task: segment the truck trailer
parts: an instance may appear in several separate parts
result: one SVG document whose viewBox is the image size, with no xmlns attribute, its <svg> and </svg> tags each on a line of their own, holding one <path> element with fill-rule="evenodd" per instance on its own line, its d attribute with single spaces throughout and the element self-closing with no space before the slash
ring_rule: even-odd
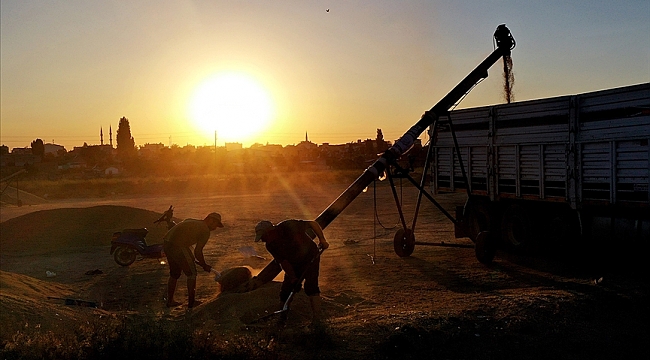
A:
<svg viewBox="0 0 650 360">
<path fill-rule="evenodd" d="M 456 210 L 455 237 L 468 237 L 476 242 L 478 260 L 490 263 L 496 248 L 525 253 L 535 252 L 544 249 L 560 253 L 578 248 L 616 243 L 618 248 L 630 245 L 647 247 L 650 239 L 650 82 L 636 85 L 579 94 L 451 111 L 429 130 L 431 141 L 431 191 L 434 195 L 449 192 L 468 192 L 467 202 Z"/>
</svg>

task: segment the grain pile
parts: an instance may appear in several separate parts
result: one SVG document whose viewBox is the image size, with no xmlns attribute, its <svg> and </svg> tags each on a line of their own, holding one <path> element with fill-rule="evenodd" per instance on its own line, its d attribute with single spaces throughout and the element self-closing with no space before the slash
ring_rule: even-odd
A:
<svg viewBox="0 0 650 360">
<path fill-rule="evenodd" d="M 147 238 L 148 243 L 155 243 L 160 241 L 166 232 L 166 227 L 160 224 L 156 225 L 152 223 L 159 218 L 161 214 L 146 210 L 123 206 L 103 205 L 85 208 L 66 208 L 36 211 L 0 223 L 0 246 L 3 253 L 24 252 L 32 254 L 47 253 L 77 247 L 109 245 L 113 232 L 128 228 L 137 228 L 146 227 L 149 231 Z"/>
</svg>

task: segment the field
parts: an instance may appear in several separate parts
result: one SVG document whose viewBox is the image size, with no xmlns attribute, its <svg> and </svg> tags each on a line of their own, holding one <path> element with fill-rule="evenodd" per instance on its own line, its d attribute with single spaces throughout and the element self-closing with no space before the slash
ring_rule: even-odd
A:
<svg viewBox="0 0 650 360">
<path fill-rule="evenodd" d="M 111 233 L 125 228 L 148 227 L 148 242 L 157 243 L 166 230 L 151 223 L 172 204 L 177 218 L 201 218 L 211 211 L 221 212 L 225 227 L 214 232 L 205 250 L 206 260 L 218 270 L 247 265 L 258 273 L 271 259 L 262 244 L 253 243 L 255 223 L 264 218 L 276 222 L 290 218 L 314 219 L 355 179 L 348 174 L 315 173 L 222 181 L 219 187 L 206 187 L 209 181 L 170 186 L 140 184 L 138 192 L 114 179 L 109 183 L 91 185 L 102 192 L 79 189 L 57 196 L 49 191 L 51 201 L 30 205 L 1 207 L 0 354 L 4 358 L 203 358 L 281 359 L 304 358 L 337 359 L 431 358 L 450 359 L 583 359 L 648 358 L 648 279 L 638 266 L 617 267 L 614 261 L 583 266 L 547 257 L 520 257 L 499 252 L 491 267 L 477 262 L 469 239 L 454 239 L 453 225 L 429 201 L 423 201 L 415 231 L 417 241 L 462 245 L 466 247 L 417 246 L 411 257 L 401 258 L 394 254 L 392 241 L 399 217 L 387 181 L 370 187 L 323 231 L 332 246 L 322 256 L 320 281 L 324 301 L 325 329 L 308 329 L 310 313 L 305 293 L 299 292 L 283 328 L 272 318 L 249 325 L 249 320 L 279 308 L 278 292 L 282 274 L 269 284 L 245 294 L 221 294 L 212 274 L 199 273 L 196 297 L 204 303 L 191 311 L 185 306 L 169 309 L 164 306 L 168 267 L 155 259 L 142 259 L 127 267 L 118 266 L 109 254 Z M 409 225 L 412 220 L 417 191 L 407 185 L 397 188 Z M 436 196 L 450 213 L 465 200 L 462 193 Z M 97 303 L 97 308 L 64 304 L 64 300 L 47 297 L 80 299 Z M 239 249 L 251 245 L 265 260 L 245 256 Z M 177 291 L 177 299 L 187 302 L 183 276 Z M 43 196 L 47 190 L 25 184 L 36 195 Z"/>
</svg>

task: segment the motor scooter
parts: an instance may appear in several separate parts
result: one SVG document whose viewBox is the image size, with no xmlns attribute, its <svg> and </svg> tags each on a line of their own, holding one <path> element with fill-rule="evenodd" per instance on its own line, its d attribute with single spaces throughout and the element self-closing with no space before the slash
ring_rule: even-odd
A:
<svg viewBox="0 0 650 360">
<path fill-rule="evenodd" d="M 136 229 L 125 229 L 119 232 L 114 232 L 112 236 L 110 254 L 114 256 L 115 263 L 125 267 L 131 265 L 136 259 L 138 255 L 144 258 L 154 258 L 158 259 L 165 256 L 162 243 L 158 244 L 148 245 L 146 241 L 146 236 L 149 231 L 145 228 L 140 228 Z M 166 222 L 168 231 L 177 224 L 173 221 L 173 208 L 171 205 L 154 224 Z"/>
</svg>

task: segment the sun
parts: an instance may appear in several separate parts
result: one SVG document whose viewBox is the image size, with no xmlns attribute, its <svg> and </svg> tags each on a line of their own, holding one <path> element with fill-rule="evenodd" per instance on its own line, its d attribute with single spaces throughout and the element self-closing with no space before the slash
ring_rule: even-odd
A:
<svg viewBox="0 0 650 360">
<path fill-rule="evenodd" d="M 189 108 L 191 118 L 201 130 L 212 135 L 216 131 L 219 141 L 234 142 L 242 142 L 249 140 L 262 131 L 268 126 L 274 115 L 273 101 L 267 90 L 255 79 L 243 73 L 228 72 L 215 75 L 207 79 L 198 86 L 191 97 Z"/>
</svg>

